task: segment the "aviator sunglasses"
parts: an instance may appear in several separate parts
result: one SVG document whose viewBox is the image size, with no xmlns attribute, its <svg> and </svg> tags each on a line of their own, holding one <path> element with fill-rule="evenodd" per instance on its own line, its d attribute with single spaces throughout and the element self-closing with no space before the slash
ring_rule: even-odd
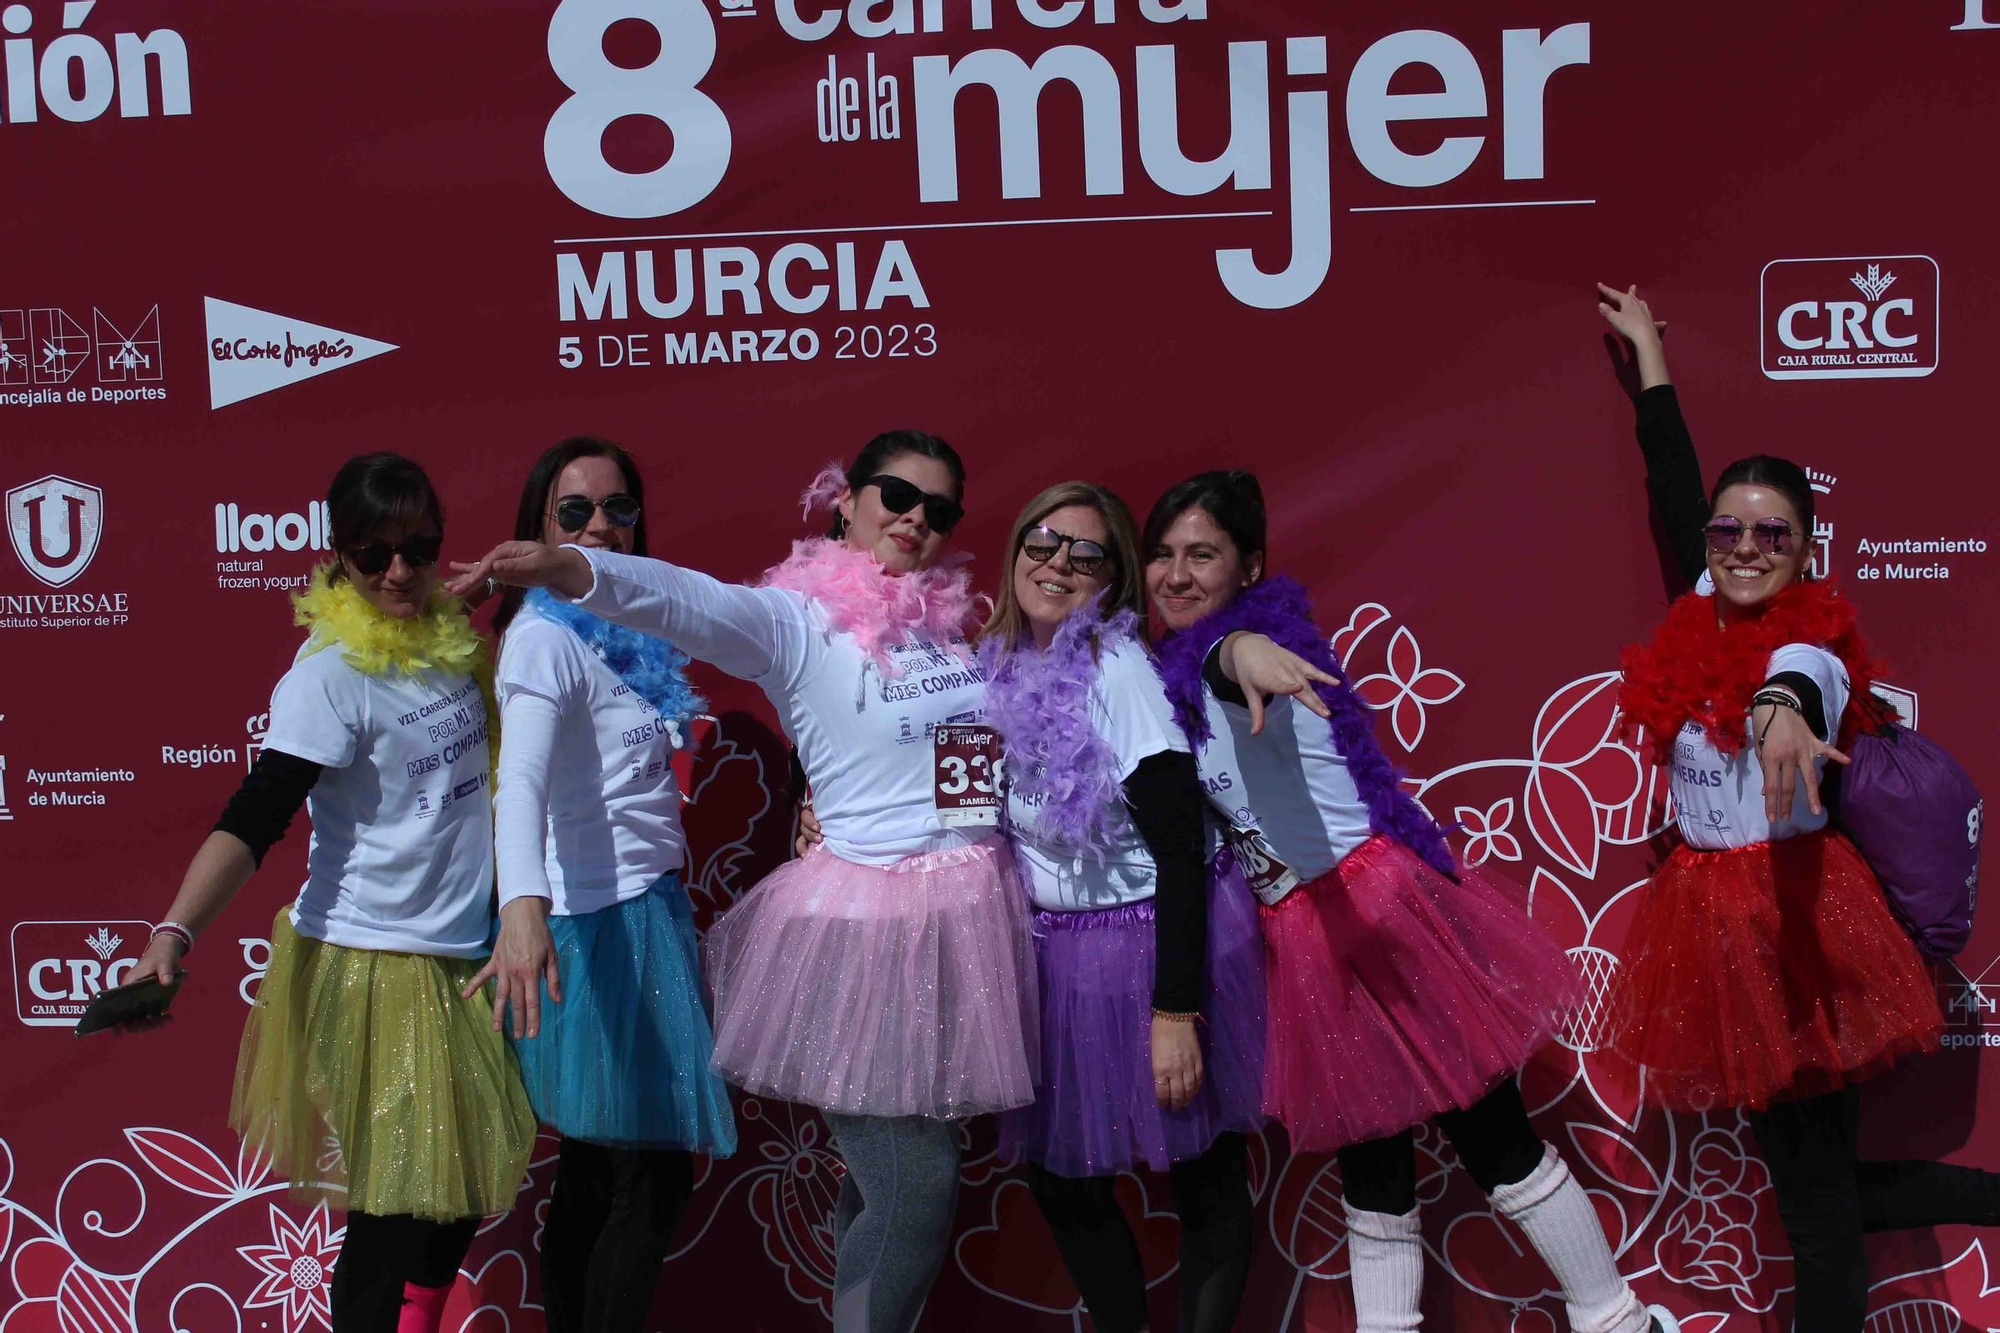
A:
<svg viewBox="0 0 2000 1333">
<path fill-rule="evenodd" d="M 1086 577 L 1094 575 L 1108 563 L 1111 554 L 1097 542 L 1060 533 L 1043 524 L 1025 532 L 1021 540 L 1021 550 L 1035 564 L 1045 564 L 1054 559 L 1065 544 L 1069 547 L 1068 563 L 1075 572 Z"/>
<path fill-rule="evenodd" d="M 590 522 L 595 511 L 601 507 L 607 520 L 616 527 L 632 528 L 638 520 L 641 510 L 640 502 L 630 494 L 614 493 L 597 502 L 580 495 L 566 495 L 557 501 L 553 509 L 553 517 L 562 531 L 572 534 L 582 531 Z"/>
<path fill-rule="evenodd" d="M 442 544 L 442 534 L 431 532 L 412 536 L 397 544 L 380 541 L 371 542 L 348 550 L 345 554 L 358 572 L 371 577 L 385 573 L 399 554 L 412 569 L 429 567 L 438 561 Z"/>
<path fill-rule="evenodd" d="M 1794 529 L 1783 519 L 1760 519 L 1749 528 L 1757 548 L 1766 555 L 1787 554 L 1793 549 Z M 1740 544 L 1746 526 L 1736 517 L 1725 516 L 1714 520 L 1705 527 L 1704 532 L 1709 550 L 1717 554 L 1728 554 Z"/>
<path fill-rule="evenodd" d="M 964 509 L 949 497 L 928 493 L 906 479 L 890 474 L 878 474 L 863 482 L 862 486 L 877 486 L 883 508 L 894 515 L 904 515 L 919 503 L 923 505 L 925 521 L 932 530 L 941 534 L 949 534 L 964 516 Z"/>
</svg>

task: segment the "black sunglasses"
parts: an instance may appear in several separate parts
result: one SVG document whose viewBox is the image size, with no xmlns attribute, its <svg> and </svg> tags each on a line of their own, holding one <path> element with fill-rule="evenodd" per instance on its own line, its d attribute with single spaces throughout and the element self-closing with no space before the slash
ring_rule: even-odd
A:
<svg viewBox="0 0 2000 1333">
<path fill-rule="evenodd" d="M 879 474 L 868 479 L 862 486 L 877 486 L 883 507 L 892 514 L 903 515 L 919 504 L 923 505 L 925 521 L 932 530 L 942 534 L 949 534 L 962 519 L 965 511 L 957 502 L 945 496 L 928 493 L 910 481 L 892 474 Z"/>
<path fill-rule="evenodd" d="M 1111 559 L 1109 551 L 1097 541 L 1077 538 L 1057 532 L 1044 524 L 1023 533 L 1020 549 L 1036 564 L 1044 564 L 1054 559 L 1065 544 L 1069 547 L 1068 563 L 1075 572 L 1086 577 L 1094 575 Z"/>
<path fill-rule="evenodd" d="M 397 545 L 379 540 L 346 550 L 347 558 L 359 573 L 370 576 L 380 575 L 389 569 L 396 556 L 400 555 L 413 568 L 423 568 L 436 564 L 441 551 L 442 536 L 434 531 L 409 537 Z"/>
<path fill-rule="evenodd" d="M 581 531 L 589 524 L 595 511 L 601 507 L 609 523 L 621 528 L 632 528 L 638 520 L 641 510 L 640 502 L 633 496 L 622 493 L 614 493 L 597 502 L 580 495 L 564 496 L 556 502 L 553 512 L 554 519 L 563 532 L 573 534 Z"/>
</svg>

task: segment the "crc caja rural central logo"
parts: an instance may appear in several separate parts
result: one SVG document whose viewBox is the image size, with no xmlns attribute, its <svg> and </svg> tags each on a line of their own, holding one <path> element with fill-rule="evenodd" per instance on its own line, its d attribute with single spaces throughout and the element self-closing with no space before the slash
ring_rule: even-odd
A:
<svg viewBox="0 0 2000 1333">
<path fill-rule="evenodd" d="M 123 983 L 152 934 L 150 926 L 141 920 L 119 921 L 26 921 L 18 923 L 11 932 L 17 1015 L 26 1026 L 72 1027 L 99 990 Z"/>
<path fill-rule="evenodd" d="M 1763 374 L 1772 379 L 1914 378 L 1931 375 L 1939 364 L 1940 290 L 1938 265 L 1931 257 L 1919 255 L 1773 260 L 1762 270 L 1760 309 Z"/>
</svg>

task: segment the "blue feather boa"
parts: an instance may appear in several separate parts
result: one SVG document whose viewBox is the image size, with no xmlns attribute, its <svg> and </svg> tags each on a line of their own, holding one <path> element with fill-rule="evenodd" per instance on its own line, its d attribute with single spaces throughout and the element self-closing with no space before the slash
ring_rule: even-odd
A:
<svg viewBox="0 0 2000 1333">
<path fill-rule="evenodd" d="M 688 723 L 705 711 L 708 702 L 691 687 L 684 672 L 690 659 L 666 640 L 614 624 L 576 606 L 557 599 L 541 588 L 531 590 L 523 601 L 539 615 L 572 631 L 621 681 L 652 706 L 684 739 Z"/>
</svg>

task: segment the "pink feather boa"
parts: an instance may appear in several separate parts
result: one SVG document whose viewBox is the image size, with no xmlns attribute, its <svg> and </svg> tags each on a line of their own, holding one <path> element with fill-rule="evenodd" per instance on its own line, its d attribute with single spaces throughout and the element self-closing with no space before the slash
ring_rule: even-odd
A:
<svg viewBox="0 0 2000 1333">
<path fill-rule="evenodd" d="M 764 574 L 763 585 L 794 591 L 823 608 L 831 628 L 854 638 L 865 656 L 872 660 L 886 679 L 903 675 L 887 649 L 918 638 L 971 660 L 966 641 L 983 609 L 983 599 L 971 590 L 965 556 L 902 576 L 888 574 L 873 555 L 828 538 L 795 541 L 790 557 Z"/>
</svg>

